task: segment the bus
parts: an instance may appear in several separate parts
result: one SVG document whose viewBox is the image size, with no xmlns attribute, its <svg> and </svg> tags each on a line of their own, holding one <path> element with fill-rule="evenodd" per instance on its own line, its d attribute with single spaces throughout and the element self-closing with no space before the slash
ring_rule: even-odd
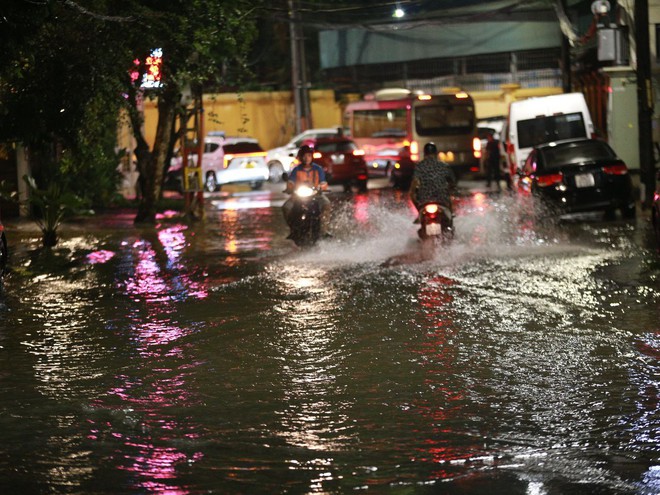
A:
<svg viewBox="0 0 660 495">
<path fill-rule="evenodd" d="M 481 141 L 478 135 L 474 101 L 467 93 L 459 91 L 449 94 L 415 94 L 406 89 L 384 89 L 367 96 L 364 100 L 347 104 L 344 114 L 344 127 L 348 129 L 352 138 L 365 153 L 371 177 L 387 176 L 395 186 L 406 187 L 410 182 L 414 168 L 426 143 L 434 141 L 439 151 L 438 158 L 451 166 L 457 177 L 469 172 L 479 172 L 481 152 Z"/>
</svg>

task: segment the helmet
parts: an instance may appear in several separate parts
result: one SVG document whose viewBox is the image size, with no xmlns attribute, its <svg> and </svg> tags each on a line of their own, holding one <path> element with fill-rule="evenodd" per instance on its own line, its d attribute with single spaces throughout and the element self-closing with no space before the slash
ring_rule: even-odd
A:
<svg viewBox="0 0 660 495">
<path fill-rule="evenodd" d="M 424 156 L 436 156 L 437 158 L 438 151 L 436 145 L 432 142 L 427 142 L 429 143 L 425 144 L 423 150 Z"/>
<path fill-rule="evenodd" d="M 306 153 L 313 153 L 313 149 L 308 145 L 302 145 L 299 149 L 297 154 L 297 158 L 301 161 L 302 161 L 303 157 Z"/>
</svg>

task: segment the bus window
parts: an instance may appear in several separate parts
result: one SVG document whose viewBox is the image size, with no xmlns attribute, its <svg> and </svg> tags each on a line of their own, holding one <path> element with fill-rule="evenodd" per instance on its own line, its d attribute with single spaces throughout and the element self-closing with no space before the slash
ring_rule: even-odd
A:
<svg viewBox="0 0 660 495">
<path fill-rule="evenodd" d="M 415 119 L 416 133 L 421 136 L 455 135 L 460 134 L 471 133 L 474 128 L 474 110 L 473 106 L 465 105 L 453 105 L 425 105 L 415 107 Z"/>
<path fill-rule="evenodd" d="M 353 113 L 353 120 L 352 137 L 357 138 L 385 138 L 390 137 L 405 138 L 407 134 L 406 131 L 406 108 L 402 109 L 372 110 L 355 110 Z"/>
</svg>

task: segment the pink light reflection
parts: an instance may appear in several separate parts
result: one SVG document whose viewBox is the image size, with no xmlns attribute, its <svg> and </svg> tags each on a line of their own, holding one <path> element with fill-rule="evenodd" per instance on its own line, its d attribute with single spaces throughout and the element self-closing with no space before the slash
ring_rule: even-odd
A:
<svg viewBox="0 0 660 495">
<path fill-rule="evenodd" d="M 87 260 L 89 264 L 101 264 L 105 263 L 114 257 L 115 253 L 111 251 L 105 250 L 100 250 L 98 251 L 92 252 L 87 255 Z"/>
</svg>

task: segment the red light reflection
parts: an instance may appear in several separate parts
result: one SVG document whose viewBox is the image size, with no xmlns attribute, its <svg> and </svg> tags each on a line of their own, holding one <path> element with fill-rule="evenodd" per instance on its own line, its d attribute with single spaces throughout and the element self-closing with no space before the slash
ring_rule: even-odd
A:
<svg viewBox="0 0 660 495">
<path fill-rule="evenodd" d="M 421 356 L 427 393 L 420 396 L 410 409 L 423 416 L 426 426 L 418 434 L 427 436 L 423 441 L 424 446 L 414 460 L 448 467 L 452 462 L 467 460 L 479 450 L 479 444 L 470 440 L 462 445 L 457 444 L 456 437 L 466 438 L 463 432 L 453 430 L 452 421 L 466 415 L 463 409 L 465 404 L 465 391 L 456 387 L 456 380 L 460 373 L 457 361 L 457 350 L 452 341 L 456 330 L 454 325 L 452 305 L 453 297 L 448 290 L 456 282 L 443 276 L 436 276 L 428 281 L 420 290 L 418 296 L 420 308 L 417 318 L 426 334 L 427 338 L 418 348 L 411 350 Z M 456 475 L 447 469 L 437 467 L 433 472 L 434 479 L 446 479 Z"/>
</svg>

